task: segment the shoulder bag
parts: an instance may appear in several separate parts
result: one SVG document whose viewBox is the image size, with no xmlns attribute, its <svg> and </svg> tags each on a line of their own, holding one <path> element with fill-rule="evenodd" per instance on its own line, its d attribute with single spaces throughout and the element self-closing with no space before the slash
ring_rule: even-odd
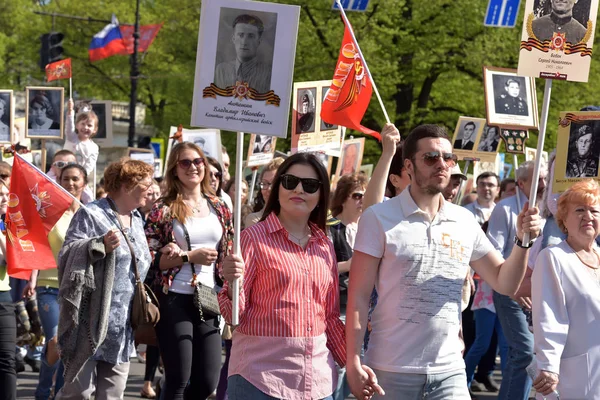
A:
<svg viewBox="0 0 600 400">
<path fill-rule="evenodd" d="M 131 325 L 135 332 L 135 339 L 138 344 L 156 344 L 156 335 L 154 331 L 154 327 L 158 322 L 160 318 L 159 303 L 157 298 L 153 291 L 145 284 L 140 279 L 135 253 L 132 245 L 126 233 L 115 205 L 111 198 L 107 198 L 108 201 L 117 218 L 119 225 L 119 229 L 123 235 L 130 250 L 135 278 L 135 289 L 131 311 Z"/>
</svg>

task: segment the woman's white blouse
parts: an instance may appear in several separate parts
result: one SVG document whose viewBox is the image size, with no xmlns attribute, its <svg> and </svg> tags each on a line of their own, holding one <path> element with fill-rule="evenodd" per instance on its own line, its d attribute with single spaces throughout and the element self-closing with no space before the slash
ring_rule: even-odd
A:
<svg viewBox="0 0 600 400">
<path fill-rule="evenodd" d="M 559 244 L 542 250 L 538 256 L 532 278 L 533 323 L 536 359 L 540 370 L 550 371 L 559 374 L 559 383 L 558 390 L 562 399 L 600 399 L 600 284 L 590 268 L 581 262 L 571 247 L 564 241 Z"/>
</svg>

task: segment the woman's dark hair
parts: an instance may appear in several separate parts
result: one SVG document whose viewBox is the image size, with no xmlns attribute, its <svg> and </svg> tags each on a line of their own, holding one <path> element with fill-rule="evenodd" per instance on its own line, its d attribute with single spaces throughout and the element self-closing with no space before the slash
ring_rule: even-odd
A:
<svg viewBox="0 0 600 400">
<path fill-rule="evenodd" d="M 324 232 L 326 232 L 326 224 L 328 209 L 327 205 L 329 200 L 330 188 L 327 171 L 320 160 L 313 153 L 296 153 L 285 160 L 278 169 L 273 182 L 270 197 L 269 195 L 261 221 L 263 221 L 273 212 L 278 216 L 281 208 L 279 201 L 279 188 L 281 184 L 281 175 L 285 174 L 292 166 L 297 164 L 302 165 L 307 165 L 312 167 L 316 173 L 321 183 L 319 198 L 317 205 L 311 213 L 309 217 L 309 221 L 314 223 Z"/>
<path fill-rule="evenodd" d="M 395 196 L 396 192 L 396 188 L 392 183 L 389 176 L 393 174 L 401 177 L 403 172 L 404 167 L 403 162 L 403 146 L 402 142 L 397 144 L 395 153 L 392 159 L 386 182 L 386 190 L 387 190 Z"/>
<path fill-rule="evenodd" d="M 222 176 L 223 172 L 221 164 L 215 159 L 211 157 L 207 157 L 208 164 L 211 166 L 215 167 L 217 170 L 221 175 L 221 176 L 218 180 L 218 186 L 216 191 L 216 195 L 217 197 L 221 197 L 222 184 Z M 206 171 L 209 173 L 210 175 L 210 171 Z"/>
<path fill-rule="evenodd" d="M 71 164 L 66 166 L 61 170 L 61 171 L 59 179 L 59 183 L 62 187 L 62 177 L 65 172 L 72 169 L 76 169 L 80 171 L 83 177 L 84 184 L 87 185 L 88 183 L 88 178 L 87 173 L 84 167 L 78 164 Z"/>
<path fill-rule="evenodd" d="M 335 217 L 343 212 L 343 205 L 347 198 L 356 190 L 366 189 L 368 181 L 365 175 L 356 173 L 354 174 L 345 175 L 340 178 L 336 186 L 336 189 L 332 198 L 330 207 L 332 216 Z"/>
</svg>

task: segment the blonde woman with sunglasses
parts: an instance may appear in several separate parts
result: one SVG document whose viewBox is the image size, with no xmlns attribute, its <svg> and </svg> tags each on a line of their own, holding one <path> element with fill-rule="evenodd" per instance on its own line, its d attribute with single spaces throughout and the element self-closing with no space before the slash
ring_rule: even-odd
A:
<svg viewBox="0 0 600 400">
<path fill-rule="evenodd" d="M 146 232 L 149 246 L 154 258 L 150 274 L 154 275 L 153 289 L 159 294 L 161 318 L 156 327 L 158 342 L 165 369 L 166 383 L 163 389 L 165 400 L 179 399 L 206 399 L 217 387 L 221 362 L 221 338 L 219 330 L 220 316 L 202 312 L 194 303 L 194 291 L 197 284 L 218 290 L 222 284 L 219 272 L 222 259 L 231 251 L 233 234 L 232 217 L 229 208 L 216 196 L 211 184 L 210 172 L 204 152 L 196 144 L 185 142 L 175 146 L 170 155 L 165 176 L 166 188 L 164 196 L 157 201 L 146 222 Z"/>
</svg>

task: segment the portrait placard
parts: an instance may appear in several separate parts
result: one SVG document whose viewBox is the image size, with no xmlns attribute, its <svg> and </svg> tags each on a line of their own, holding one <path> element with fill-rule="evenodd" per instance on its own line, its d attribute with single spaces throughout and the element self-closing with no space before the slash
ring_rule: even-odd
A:
<svg viewBox="0 0 600 400">
<path fill-rule="evenodd" d="M 191 125 L 277 136 L 286 138 L 287 131 L 300 7 L 273 3 L 239 0 L 204 0 L 202 3 L 195 75 Z"/>
<path fill-rule="evenodd" d="M 98 146 L 106 148 L 112 147 L 113 143 L 112 118 L 112 101 L 99 101 L 95 100 L 90 102 L 92 109 L 98 117 L 98 130 L 96 134 L 93 138 L 93 141 L 98 144 Z"/>
<path fill-rule="evenodd" d="M 222 164 L 221 138 L 219 129 L 188 129 L 182 128 L 182 141 L 192 142 L 198 145 L 204 152 L 205 156 L 214 158 Z M 168 164 L 169 157 L 173 147 L 178 143 L 178 139 L 168 139 L 168 146 L 165 161 L 165 169 Z M 171 126 L 169 136 L 172 137 L 177 131 L 179 127 Z"/>
<path fill-rule="evenodd" d="M 352 174 L 358 172 L 361 166 L 364 149 L 365 137 L 361 138 L 345 140 L 342 151 L 341 157 L 339 158 L 335 174 L 337 178 L 347 174 Z"/>
<path fill-rule="evenodd" d="M 465 158 L 476 158 L 478 139 L 481 135 L 486 124 L 486 120 L 482 118 L 477 118 L 461 116 L 458 120 L 453 137 L 453 151 L 458 157 L 461 160 Z"/>
<path fill-rule="evenodd" d="M 40 139 L 63 139 L 64 103 L 64 88 L 60 87 L 26 87 L 26 127 L 25 138 Z"/>
<path fill-rule="evenodd" d="M 247 167 L 256 167 L 268 164 L 274 157 L 276 142 L 277 138 L 272 136 L 252 134 L 251 137 L 248 150 L 247 161 Z"/>
<path fill-rule="evenodd" d="M 371 164 L 360 165 L 360 173 L 363 174 L 369 179 L 371 178 L 374 167 L 374 166 L 375 165 Z"/>
<path fill-rule="evenodd" d="M 584 82 L 588 81 L 599 0 L 526 0 L 524 19 L 521 37 L 520 50 L 518 66 L 518 75 L 524 76 Z"/>
<path fill-rule="evenodd" d="M 128 157 L 134 160 L 142 161 L 154 167 L 154 152 L 152 149 L 134 148 L 128 148 Z"/>
<path fill-rule="evenodd" d="M 9 144 L 13 143 L 13 137 L 14 111 L 14 107 L 13 90 L 0 90 L 0 144 Z"/>
<path fill-rule="evenodd" d="M 500 155 L 495 153 L 493 160 L 481 161 L 475 161 L 473 165 L 473 177 L 476 179 L 481 173 L 486 172 L 492 172 L 498 175 L 503 167 Z"/>
<path fill-rule="evenodd" d="M 507 69 L 484 66 L 484 86 L 486 105 L 486 115 L 488 124 L 503 127 L 501 128 L 530 129 L 538 129 L 538 120 L 537 97 L 535 87 L 535 80 L 529 77 L 517 76 L 517 71 L 513 69 Z"/>
<path fill-rule="evenodd" d="M 153 166 L 154 168 L 154 178 L 161 178 L 163 175 L 163 168 L 164 170 L 163 160 L 160 158 L 156 158 L 155 157 Z"/>
<path fill-rule="evenodd" d="M 535 161 L 537 157 L 537 148 L 525 147 L 525 160 L 528 161 Z M 549 156 L 548 152 L 544 151 L 542 151 L 542 156 L 543 164 L 548 165 Z"/>
<path fill-rule="evenodd" d="M 561 112 L 557 134 L 557 152 L 554 167 L 554 176 L 553 189 L 554 193 L 560 193 L 566 190 L 573 184 L 585 178 L 594 178 L 599 182 L 600 144 L 600 113 L 596 111 Z"/>
<path fill-rule="evenodd" d="M 331 155 L 328 151 L 339 152 L 341 149 L 342 126 L 329 124 L 322 120 L 320 116 L 322 103 L 331 84 L 331 80 L 322 80 L 324 81 L 302 82 L 298 82 L 294 83 L 293 92 L 293 107 L 292 114 L 293 118 L 292 131 L 292 152 L 319 151 L 324 151 Z"/>
<path fill-rule="evenodd" d="M 483 161 L 488 161 L 493 162 L 496 158 L 496 154 L 498 154 L 499 146 L 501 141 L 500 136 L 500 128 L 496 126 L 492 126 L 484 124 L 483 128 L 480 133 L 478 137 L 475 155 L 475 157 Z"/>
</svg>

